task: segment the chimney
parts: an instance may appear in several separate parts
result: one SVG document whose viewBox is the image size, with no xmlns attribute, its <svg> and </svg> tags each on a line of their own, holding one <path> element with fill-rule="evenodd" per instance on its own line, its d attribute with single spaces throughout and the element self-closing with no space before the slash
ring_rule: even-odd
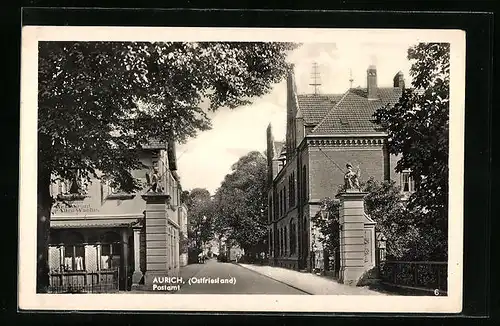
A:
<svg viewBox="0 0 500 326">
<path fill-rule="evenodd" d="M 274 149 L 273 151 L 274 143 L 274 139 L 273 137 L 271 123 L 269 123 L 269 124 L 266 131 L 267 149 L 266 147 L 267 161 L 267 180 L 268 184 L 271 184 L 273 179 L 273 167 Z"/>
<path fill-rule="evenodd" d="M 295 64 L 290 64 L 289 67 L 287 77 L 287 92 L 292 93 L 296 93 L 295 72 L 294 74 Z"/>
<path fill-rule="evenodd" d="M 296 87 L 294 71 L 295 65 L 291 64 L 289 68 L 287 79 L 287 109 L 286 132 L 286 144 L 288 149 L 293 148 L 293 137 L 295 130 L 293 127 L 293 121 L 296 115 L 295 99 L 296 93 Z M 291 150 L 287 152 L 287 158 L 290 154 Z"/>
<path fill-rule="evenodd" d="M 368 99 L 377 99 L 377 73 L 376 68 L 374 65 L 370 65 L 367 70 L 367 83 Z"/>
<path fill-rule="evenodd" d="M 395 76 L 393 80 L 393 86 L 399 88 L 404 89 L 405 85 L 404 76 L 403 72 L 399 71 Z"/>
</svg>

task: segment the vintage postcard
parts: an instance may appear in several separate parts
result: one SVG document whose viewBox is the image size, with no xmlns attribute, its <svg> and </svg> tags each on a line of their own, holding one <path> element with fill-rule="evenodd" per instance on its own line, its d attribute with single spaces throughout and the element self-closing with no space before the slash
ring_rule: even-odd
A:
<svg viewBox="0 0 500 326">
<path fill-rule="evenodd" d="M 28 26 L 22 29 L 19 260 L 19 308 L 25 310 L 103 310 L 311 312 L 397 312 L 450 313 L 462 311 L 465 32 L 457 30 L 99 27 Z"/>
</svg>

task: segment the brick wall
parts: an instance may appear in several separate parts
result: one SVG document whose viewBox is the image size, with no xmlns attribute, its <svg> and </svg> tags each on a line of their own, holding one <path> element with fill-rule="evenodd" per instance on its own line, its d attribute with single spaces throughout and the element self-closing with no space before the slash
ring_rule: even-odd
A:
<svg viewBox="0 0 500 326">
<path fill-rule="evenodd" d="M 316 147 L 309 147 L 309 186 L 310 200 L 314 201 L 323 199 L 325 197 L 335 197 L 338 187 L 344 183 L 344 174 L 346 170 L 345 166 L 348 161 L 353 165 L 354 171 L 359 164 L 361 173 L 361 181 L 366 180 L 372 176 L 378 180 L 384 180 L 384 152 L 381 146 L 370 148 L 355 148 L 351 149 L 345 148 L 335 148 L 321 147 L 321 151 Z M 338 168 L 343 168 L 343 172 Z M 339 167 L 332 162 L 333 160 Z"/>
</svg>

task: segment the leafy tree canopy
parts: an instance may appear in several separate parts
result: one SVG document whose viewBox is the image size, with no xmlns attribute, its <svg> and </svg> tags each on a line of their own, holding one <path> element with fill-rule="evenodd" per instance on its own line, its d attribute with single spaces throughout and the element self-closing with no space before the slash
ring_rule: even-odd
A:
<svg viewBox="0 0 500 326">
<path fill-rule="evenodd" d="M 421 261 L 425 260 L 437 260 L 442 261 L 447 259 L 447 247 L 446 234 L 429 224 L 423 224 L 418 222 L 421 216 L 419 211 L 411 210 L 402 198 L 401 188 L 393 181 L 387 181 L 379 182 L 371 178 L 361 185 L 363 190 L 368 193 L 365 199 L 365 211 L 376 223 L 376 230 L 383 233 L 387 239 L 387 255 L 388 259 Z M 311 219 L 320 233 L 319 241 L 323 244 L 324 248 L 330 253 L 339 246 L 339 215 L 340 203 L 338 199 L 325 198 L 322 202 L 322 209 Z M 343 187 L 339 187 L 339 194 Z"/>
<path fill-rule="evenodd" d="M 163 141 L 172 140 L 183 141 L 196 135 L 197 131 L 210 128 L 210 121 L 201 105 L 203 100 L 208 99 L 210 111 L 225 107 L 231 108 L 250 103 L 250 97 L 260 96 L 269 92 L 273 84 L 282 80 L 287 70 L 286 55 L 295 45 L 287 43 L 203 42 L 181 43 L 142 42 L 39 42 L 39 157 L 40 171 L 71 178 L 75 168 L 85 175 L 96 176 L 96 169 L 110 175 L 125 190 L 135 190 L 137 186 L 129 171 L 140 166 L 133 149 L 142 146 L 152 139 Z"/>
<path fill-rule="evenodd" d="M 446 233 L 447 227 L 448 203 L 448 169 L 449 147 L 449 87 L 450 75 L 449 71 L 450 43 L 420 43 L 408 49 L 408 58 L 412 63 L 410 74 L 412 78 L 412 87 L 405 90 L 399 102 L 392 107 L 379 109 L 375 114 L 376 122 L 384 127 L 388 133 L 388 148 L 390 153 L 402 156 L 395 167 L 397 171 L 409 170 L 416 184 L 416 190 L 409 199 L 409 208 L 417 209 L 420 213 L 420 218 L 415 222 L 424 225 L 431 224 L 436 231 Z"/>
<path fill-rule="evenodd" d="M 230 239 L 234 240 L 247 252 L 253 250 L 259 250 L 263 247 L 266 234 L 267 200 L 266 182 L 267 174 L 267 165 L 265 157 L 260 152 L 254 151 L 242 157 L 232 166 L 232 173 L 228 174 L 217 191 L 214 197 L 214 201 L 216 216 L 215 224 L 216 232 Z"/>
<path fill-rule="evenodd" d="M 209 190 L 202 188 L 196 188 L 191 190 L 187 196 L 188 216 L 188 237 L 191 242 L 191 247 L 196 247 L 200 250 L 201 245 L 209 241 L 212 237 L 213 233 L 213 229 L 212 225 L 213 221 L 213 211 L 212 200 Z"/>
</svg>

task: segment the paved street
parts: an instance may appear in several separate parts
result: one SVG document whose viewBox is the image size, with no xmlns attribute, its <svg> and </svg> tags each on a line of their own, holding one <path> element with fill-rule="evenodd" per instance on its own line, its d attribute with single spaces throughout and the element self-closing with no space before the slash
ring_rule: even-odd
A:
<svg viewBox="0 0 500 326">
<path fill-rule="evenodd" d="M 181 275 L 186 282 L 177 293 L 180 294 L 282 294 L 286 295 L 299 294 L 308 294 L 304 292 L 243 267 L 230 263 L 222 263 L 215 260 L 210 260 L 203 264 L 194 264 L 181 268 Z M 217 284 L 201 283 L 188 285 L 187 279 L 198 280 L 202 282 L 219 278 L 219 280 L 224 279 L 234 278 L 236 284 Z"/>
</svg>

